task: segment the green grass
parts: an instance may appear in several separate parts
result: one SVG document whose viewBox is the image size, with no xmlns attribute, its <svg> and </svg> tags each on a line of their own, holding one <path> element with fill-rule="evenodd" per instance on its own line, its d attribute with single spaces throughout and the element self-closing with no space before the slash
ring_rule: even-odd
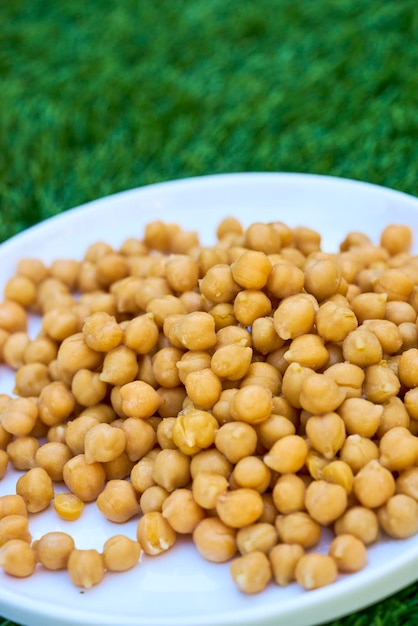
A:
<svg viewBox="0 0 418 626">
<path fill-rule="evenodd" d="M 236 171 L 292 171 L 336 175 L 378 183 L 418 196 L 418 11 L 416 1 L 340 0 L 174 0 L 60 0 L 52 4 L 41 0 L 0 2 L 0 242 L 39 221 L 84 202 L 128 188 L 182 177 Z M 337 622 L 333 626 L 394 626 L 418 623 L 417 586 L 412 586 L 394 597 Z"/>
</svg>

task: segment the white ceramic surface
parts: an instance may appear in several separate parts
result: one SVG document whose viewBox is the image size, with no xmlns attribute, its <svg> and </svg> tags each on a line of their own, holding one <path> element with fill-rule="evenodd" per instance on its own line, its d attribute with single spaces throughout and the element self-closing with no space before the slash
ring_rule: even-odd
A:
<svg viewBox="0 0 418 626">
<path fill-rule="evenodd" d="M 129 573 L 107 575 L 102 584 L 88 591 L 80 591 L 70 583 L 65 572 L 51 573 L 40 570 L 30 579 L 16 580 L 0 572 L 0 614 L 28 626 L 241 626 L 312 626 L 359 609 L 397 591 L 417 579 L 418 537 L 403 541 L 385 541 L 370 549 L 368 567 L 357 575 L 341 577 L 335 585 L 311 592 L 303 592 L 294 584 L 283 590 L 273 585 L 261 594 L 249 597 L 238 592 L 229 577 L 228 565 L 213 565 L 202 560 L 190 543 L 184 541 L 167 554 L 153 559 L 148 557 Z M 65 212 L 26 231 L 0 246 L 0 289 L 21 257 L 39 257 L 49 262 L 56 258 L 80 258 L 89 244 L 99 240 L 106 241 L 117 247 L 128 236 L 142 237 L 144 224 L 156 219 L 173 222 L 200 233 L 202 242 L 209 244 L 214 241 L 216 226 L 223 217 L 234 214 L 245 226 L 255 221 L 281 220 L 291 226 L 304 225 L 317 229 L 323 236 L 323 249 L 334 252 L 348 231 L 357 230 L 367 232 L 376 242 L 383 227 L 393 222 L 410 224 L 418 236 L 418 200 L 402 193 L 363 183 L 322 176 L 297 174 L 255 173 L 210 176 L 158 184 L 117 194 Z M 35 539 L 47 531 L 62 529 L 72 533 L 79 547 L 101 547 L 108 536 L 120 532 L 135 537 L 135 521 L 122 526 L 106 522 L 91 503 L 77 522 L 62 522 L 51 510 L 31 517 L 30 526 Z M 0 392 L 12 393 L 13 377 L 4 367 L 0 367 Z M 17 474 L 10 472 L 0 483 L 0 494 L 13 493 Z M 325 532 L 319 549 L 326 550 L 327 538 Z"/>
</svg>

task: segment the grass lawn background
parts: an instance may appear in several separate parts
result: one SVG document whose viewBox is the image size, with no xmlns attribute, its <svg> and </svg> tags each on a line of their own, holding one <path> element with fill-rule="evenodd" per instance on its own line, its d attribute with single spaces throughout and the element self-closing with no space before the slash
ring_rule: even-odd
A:
<svg viewBox="0 0 418 626">
<path fill-rule="evenodd" d="M 368 181 L 418 195 L 418 6 L 415 0 L 394 0 L 383 3 L 376 0 L 168 0 L 58 0 L 53 4 L 42 0 L 0 2 L 0 242 L 29 226 L 86 201 L 133 187 L 190 176 L 239 171 L 291 171 L 333 175 Z M 417 584 L 368 609 L 334 622 L 332 626 L 398 626 L 418 623 Z M 0 618 L 0 626 L 13 624 Z"/>
</svg>

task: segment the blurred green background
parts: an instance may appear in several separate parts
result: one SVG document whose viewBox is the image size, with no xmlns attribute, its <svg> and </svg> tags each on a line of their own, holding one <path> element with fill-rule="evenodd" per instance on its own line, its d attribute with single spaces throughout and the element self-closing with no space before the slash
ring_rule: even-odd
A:
<svg viewBox="0 0 418 626">
<path fill-rule="evenodd" d="M 416 0 L 239 0 L 56 0 L 13 0 L 0 1 L 0 241 L 45 218 L 104 195 L 155 182 L 193 176 L 236 171 L 285 171 L 317 173 L 360 179 L 418 195 L 418 6 Z M 364 611 L 334 622 L 334 626 L 398 626 L 418 623 L 417 584 Z M 12 623 L 0 620 L 0 626 Z"/>
</svg>

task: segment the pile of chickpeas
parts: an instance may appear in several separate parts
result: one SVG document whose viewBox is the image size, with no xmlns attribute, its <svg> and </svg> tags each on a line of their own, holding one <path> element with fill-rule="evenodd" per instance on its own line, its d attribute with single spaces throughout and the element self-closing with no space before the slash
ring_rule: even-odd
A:
<svg viewBox="0 0 418 626">
<path fill-rule="evenodd" d="M 418 257 L 411 253 L 412 232 L 406 225 L 390 224 L 381 232 L 378 244 L 356 230 L 347 234 L 335 254 L 321 250 L 321 234 L 307 227 L 291 228 L 282 222 L 242 224 L 231 216 L 218 224 L 215 245 L 202 247 L 196 233 L 159 220 L 146 225 L 142 238 L 127 238 L 118 249 L 102 241 L 91 244 L 81 260 L 59 259 L 47 266 L 40 259 L 22 259 L 6 284 L 0 310 L 0 362 L 15 370 L 15 385 L 10 395 L 0 394 L 0 478 L 12 467 L 20 473 L 14 494 L 0 496 L 0 565 L 9 576 L 28 577 L 38 568 L 67 571 L 74 585 L 88 589 L 102 580 L 107 571 L 131 570 L 141 560 L 169 551 L 179 536 L 189 536 L 203 559 L 228 564 L 237 589 L 249 594 L 261 592 L 269 583 L 285 586 L 295 581 L 308 591 L 334 582 L 340 573 L 357 572 L 367 565 L 367 549 L 383 536 L 402 540 L 418 532 Z M 30 531 L 30 516 L 52 507 L 64 520 L 78 520 L 86 503 L 93 503 L 116 530 L 101 550 L 79 548 L 66 532 L 50 532 L 34 540 Z M 41 317 L 41 329 L 34 339 L 28 333 L 28 315 Z M 327 552 L 317 548 L 325 527 L 334 533 Z M 125 522 L 137 520 L 135 540 L 120 532 Z"/>
</svg>

